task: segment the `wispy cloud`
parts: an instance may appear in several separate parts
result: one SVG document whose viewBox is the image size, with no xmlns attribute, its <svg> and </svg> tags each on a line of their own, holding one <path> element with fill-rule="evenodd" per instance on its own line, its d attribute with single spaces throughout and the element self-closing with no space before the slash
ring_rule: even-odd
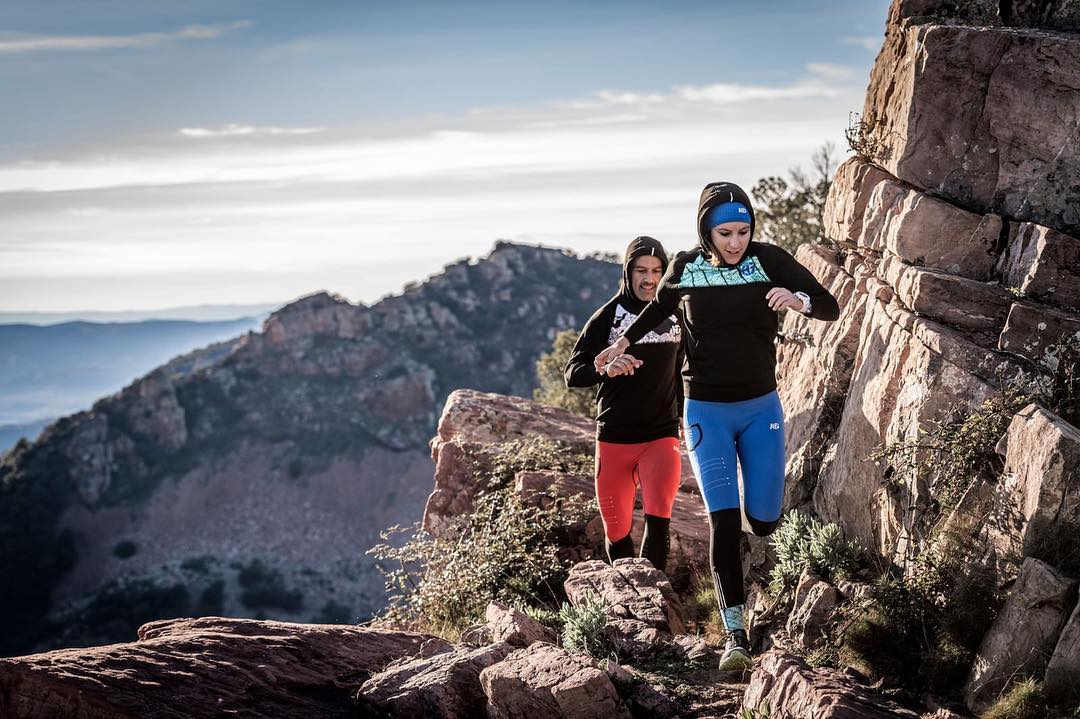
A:
<svg viewBox="0 0 1080 719">
<path fill-rule="evenodd" d="M 299 135 L 308 135 L 322 132 L 327 128 L 321 127 L 290 127 L 256 126 L 230 123 L 218 128 L 182 128 L 178 133 L 183 136 L 194 138 L 207 138 L 257 136 Z"/>
<path fill-rule="evenodd" d="M 844 80 L 852 78 L 855 74 L 855 70 L 851 67 L 822 62 L 806 64 L 807 70 L 816 76 L 829 80 Z"/>
<path fill-rule="evenodd" d="M 848 36 L 841 39 L 842 44 L 862 47 L 872 53 L 877 53 L 882 44 L 882 38 L 879 36 Z"/>
<path fill-rule="evenodd" d="M 79 52 L 119 49 L 146 49 L 177 41 L 215 39 L 233 31 L 250 27 L 252 22 L 244 20 L 222 25 L 191 25 L 174 32 L 141 33 L 130 35 L 97 35 L 75 36 L 53 35 L 27 35 L 7 33 L 0 35 L 0 53 L 7 54 L 56 51 Z"/>
</svg>

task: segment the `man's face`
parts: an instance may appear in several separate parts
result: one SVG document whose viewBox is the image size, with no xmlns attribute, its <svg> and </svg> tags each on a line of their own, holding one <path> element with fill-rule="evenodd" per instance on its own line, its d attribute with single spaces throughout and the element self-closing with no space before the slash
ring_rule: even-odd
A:
<svg viewBox="0 0 1080 719">
<path fill-rule="evenodd" d="M 663 273 L 661 260 L 654 256 L 642 256 L 634 259 L 631 264 L 630 272 L 631 290 L 636 298 L 643 301 L 649 301 L 654 298 Z"/>
</svg>

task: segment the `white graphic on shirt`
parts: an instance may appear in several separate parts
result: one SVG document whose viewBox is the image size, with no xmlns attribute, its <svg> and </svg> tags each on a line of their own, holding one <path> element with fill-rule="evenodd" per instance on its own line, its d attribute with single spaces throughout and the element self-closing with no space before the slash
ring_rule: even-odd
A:
<svg viewBox="0 0 1080 719">
<path fill-rule="evenodd" d="M 662 321 L 651 331 L 639 340 L 637 344 L 670 343 L 678 343 L 681 339 L 681 328 L 675 315 L 671 315 L 670 317 Z M 617 304 L 615 311 L 615 316 L 608 340 L 609 344 L 614 342 L 637 319 L 637 315 L 624 308 L 621 304 Z"/>
</svg>

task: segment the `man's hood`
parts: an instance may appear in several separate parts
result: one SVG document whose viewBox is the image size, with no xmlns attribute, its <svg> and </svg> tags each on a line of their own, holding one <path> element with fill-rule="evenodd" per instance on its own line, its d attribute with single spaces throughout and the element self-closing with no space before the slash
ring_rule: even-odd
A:
<svg viewBox="0 0 1080 719">
<path fill-rule="evenodd" d="M 631 265 L 636 258 L 644 256 L 654 256 L 660 259 L 662 266 L 662 272 L 666 271 L 668 264 L 668 258 L 662 244 L 654 238 L 646 236 L 641 236 L 636 238 L 629 244 L 624 257 L 622 278 L 620 283 L 619 292 L 620 303 L 629 310 L 635 313 L 639 313 L 647 303 L 637 298 L 632 291 L 631 276 Z"/>
<path fill-rule="evenodd" d="M 750 236 L 752 242 L 755 225 L 755 217 L 753 207 L 749 197 L 742 188 L 731 182 L 716 182 L 707 184 L 700 195 L 697 217 L 697 229 L 699 240 L 699 245 L 706 258 L 713 256 L 713 249 L 709 237 L 709 232 L 704 226 L 705 219 L 712 208 L 718 205 L 728 202 L 737 202 L 743 204 L 749 212 Z"/>
</svg>

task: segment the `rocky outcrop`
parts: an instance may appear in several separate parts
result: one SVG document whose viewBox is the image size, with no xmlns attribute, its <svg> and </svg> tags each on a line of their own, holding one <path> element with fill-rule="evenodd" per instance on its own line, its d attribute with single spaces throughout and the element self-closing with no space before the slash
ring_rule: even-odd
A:
<svg viewBox="0 0 1080 719">
<path fill-rule="evenodd" d="M 979 647 L 973 668 L 965 687 L 967 705 L 974 711 L 984 711 L 1007 684 L 1022 677 L 1042 675 L 1059 639 L 1062 628 L 1077 603 L 1077 582 L 1060 574 L 1040 560 L 1029 558 L 1024 561 L 1020 575 L 1004 606 Z"/>
<path fill-rule="evenodd" d="M 792 608 L 787 620 L 786 628 L 790 638 L 805 650 L 814 649 L 822 643 L 827 625 L 833 620 L 833 614 L 842 597 L 838 589 L 808 570 L 802 574 L 796 587 Z"/>
<path fill-rule="evenodd" d="M 512 653 L 503 661 L 482 671 L 479 677 L 490 706 L 488 716 L 494 719 L 534 719 L 538 716 L 572 719 L 630 719 L 630 715 L 607 674 L 581 657 L 549 644 L 538 643 Z"/>
<path fill-rule="evenodd" d="M 452 532 L 454 518 L 471 511 L 478 484 L 473 468 L 482 459 L 485 448 L 533 436 L 541 436 L 590 455 L 595 451 L 595 428 L 591 421 L 554 407 L 523 399 L 461 389 L 449 395 L 440 420 L 437 434 L 430 444 L 435 466 L 435 485 L 424 511 L 424 528 L 437 537 Z M 708 542 L 708 523 L 687 458 L 683 454 L 683 481 L 675 501 L 670 527 L 671 539 L 668 574 L 685 573 L 691 561 L 699 561 Z M 593 476 L 548 471 L 536 472 L 518 472 L 514 485 L 526 501 L 543 501 L 544 496 L 568 497 L 579 493 L 590 499 L 595 493 Z M 604 537 L 598 511 L 586 531 L 589 542 L 598 546 Z M 638 504 L 638 520 L 631 532 L 639 548 L 643 524 Z"/>
<path fill-rule="evenodd" d="M 427 446 L 448 393 L 461 386 L 528 396 L 535 385 L 535 362 L 559 330 L 579 327 L 616 285 L 618 264 L 555 250 L 499 242 L 489 256 L 448 265 L 443 272 L 368 307 L 321 291 L 272 312 L 258 333 L 172 361 L 83 412 L 53 423 L 39 438 L 0 459 L 0 562 L 8 573 L 0 591 L 0 656 L 66 645 L 129 640 L 140 623 L 160 617 L 209 613 L 297 620 L 348 621 L 367 617 L 385 605 L 384 581 L 362 549 L 378 544 L 381 529 L 416 522 L 430 487 L 431 466 Z"/>
<path fill-rule="evenodd" d="M 308 625 L 211 617 L 200 619 L 153 622 L 141 628 L 137 642 L 84 649 L 69 649 L 11 659 L 0 659 L 0 715 L 14 719 L 35 719 L 61 716 L 72 719 L 124 719 L 147 716 L 209 718 L 229 715 L 291 717 L 350 717 L 356 715 L 351 696 L 369 676 L 392 660 L 418 652 L 422 644 L 434 640 L 426 635 L 352 627 Z"/>
<path fill-rule="evenodd" d="M 1080 688 L 1075 680 L 1080 674 L 1080 604 L 1079 602 L 1067 621 L 1050 658 L 1045 674 L 1045 686 L 1048 694 L 1054 699 L 1062 703 L 1071 701 L 1080 707 Z"/>
<path fill-rule="evenodd" d="M 874 690 L 860 685 L 839 671 L 833 670 L 813 669 L 798 657 L 778 651 L 769 651 L 759 657 L 743 698 L 743 708 L 763 710 L 767 705 L 771 710 L 772 716 L 795 717 L 802 719 L 918 719 L 919 715 L 901 707 Z"/>
</svg>

